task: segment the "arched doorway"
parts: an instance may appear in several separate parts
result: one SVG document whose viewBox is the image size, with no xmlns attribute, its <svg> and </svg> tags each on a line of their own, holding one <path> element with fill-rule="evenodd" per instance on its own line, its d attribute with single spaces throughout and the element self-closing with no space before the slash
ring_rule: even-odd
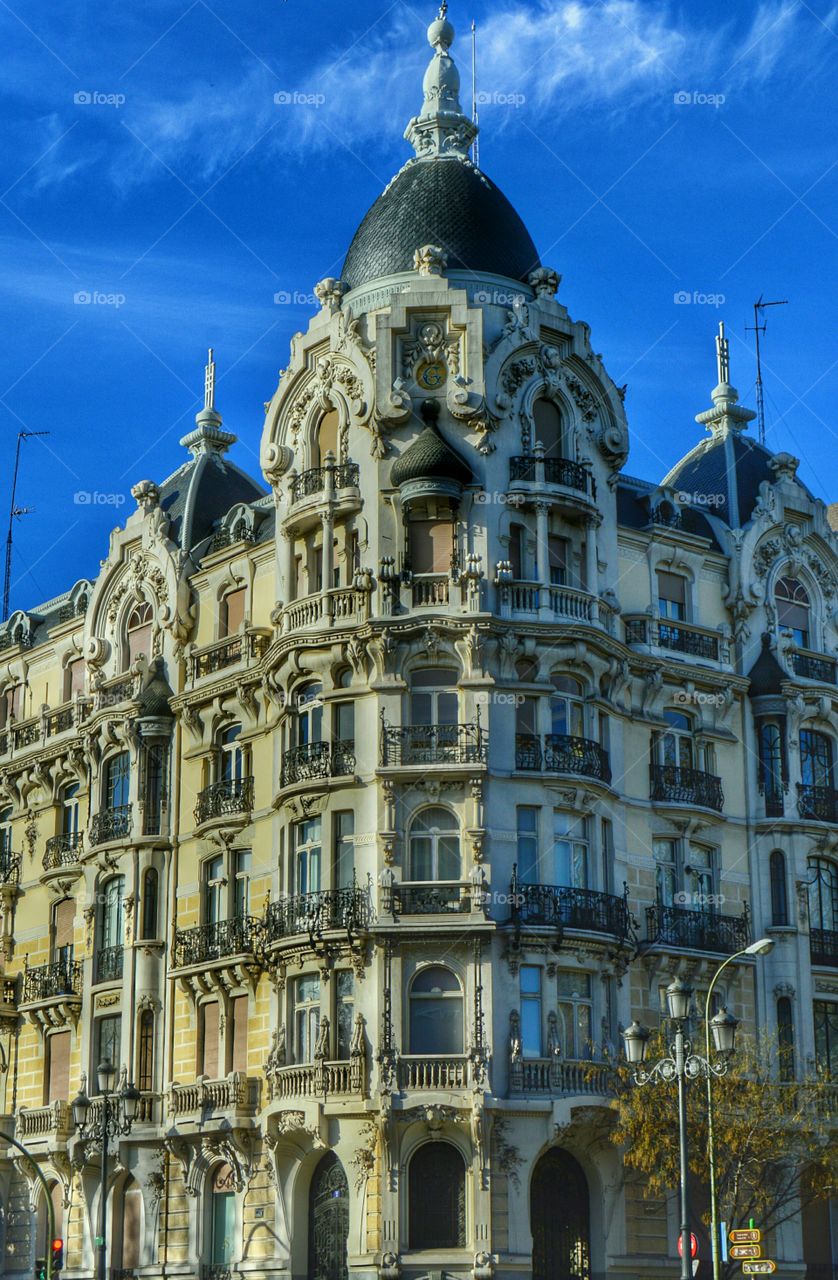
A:
<svg viewBox="0 0 838 1280">
<path fill-rule="evenodd" d="M 589 1191 L 586 1177 L 579 1163 L 570 1153 L 558 1148 L 551 1148 L 537 1162 L 533 1175 L 530 1193 L 530 1220 L 533 1239 L 532 1280 L 590 1280 L 590 1224 Z"/>
<path fill-rule="evenodd" d="M 320 1162 L 314 1172 L 309 1193 L 309 1257 L 308 1280 L 348 1280 L 347 1246 L 349 1226 L 348 1182 L 342 1165 L 333 1152 L 329 1152 Z"/>
</svg>

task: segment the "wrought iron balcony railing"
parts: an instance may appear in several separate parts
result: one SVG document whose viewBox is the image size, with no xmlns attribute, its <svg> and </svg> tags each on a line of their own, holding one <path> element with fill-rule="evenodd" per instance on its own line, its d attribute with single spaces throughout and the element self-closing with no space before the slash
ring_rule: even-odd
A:
<svg viewBox="0 0 838 1280">
<path fill-rule="evenodd" d="M 219 818 L 247 813 L 252 809 L 254 801 L 254 778 L 250 776 L 240 779 L 225 779 L 211 784 L 199 793 L 194 813 L 195 820 L 197 825 Z"/>
<path fill-rule="evenodd" d="M 221 961 L 237 955 L 253 955 L 259 953 L 263 931 L 263 921 L 247 914 L 191 928 L 176 930 L 172 961 L 174 970 Z"/>
<path fill-rule="evenodd" d="M 385 722 L 382 729 L 381 762 L 383 767 L 428 764 L 481 764 L 487 762 L 488 736 L 478 723 L 443 725 L 391 726 Z"/>
<path fill-rule="evenodd" d="M 2 849 L 0 853 L 0 885 L 18 885 L 20 877 L 21 855 L 15 854 L 10 850 Z"/>
<path fill-rule="evenodd" d="M 791 653 L 791 663 L 794 674 L 802 678 L 829 684 L 834 684 L 838 683 L 836 676 L 837 665 L 835 661 L 827 656 L 807 651 L 796 650 Z"/>
<path fill-rule="evenodd" d="M 77 865 L 84 847 L 84 837 L 82 831 L 57 834 L 47 839 L 43 859 L 43 866 L 46 871 Z"/>
<path fill-rule="evenodd" d="M 668 802 L 712 809 L 720 813 L 725 805 L 721 778 L 698 770 L 667 765 L 653 764 L 650 769 L 651 779 L 650 795 L 653 801 Z"/>
<path fill-rule="evenodd" d="M 799 817 L 834 823 L 838 822 L 838 790 L 831 787 L 798 784 L 797 788 L 798 796 L 798 811 Z"/>
<path fill-rule="evenodd" d="M 440 915 L 468 913 L 482 908 L 484 893 L 469 882 L 425 882 L 393 884 L 386 889 L 383 896 L 383 907 L 386 912 L 395 916 Z"/>
<path fill-rule="evenodd" d="M 647 943 L 721 954 L 731 954 L 746 947 L 750 940 L 750 924 L 747 909 L 742 916 L 736 917 L 703 910 L 691 910 L 687 908 L 658 904 L 647 909 Z"/>
<path fill-rule="evenodd" d="M 356 933 L 367 928 L 371 922 L 372 912 L 369 890 L 354 886 L 287 896 L 269 904 L 265 924 L 265 942 L 270 944 L 292 937 L 307 934 L 318 937 L 327 931 L 340 930 Z"/>
<path fill-rule="evenodd" d="M 609 756 L 603 747 L 594 741 L 572 735 L 549 734 L 541 738 L 536 735 L 518 734 L 515 741 L 515 769 L 574 774 L 610 783 L 611 775 Z"/>
<path fill-rule="evenodd" d="M 124 964 L 124 947 L 120 945 L 97 949 L 94 958 L 94 982 L 99 983 L 118 981 L 122 979 Z"/>
<path fill-rule="evenodd" d="M 203 1264 L 201 1268 L 201 1280 L 233 1280 L 233 1274 L 232 1267 L 227 1264 Z"/>
<path fill-rule="evenodd" d="M 815 928 L 810 928 L 810 950 L 811 964 L 830 967 L 838 967 L 838 931 Z"/>
<path fill-rule="evenodd" d="M 270 642 L 270 638 L 264 634 L 249 631 L 244 633 L 228 637 L 208 647 L 203 651 L 192 656 L 193 678 L 201 678 L 246 660 L 257 661 L 262 658 Z"/>
<path fill-rule="evenodd" d="M 355 745 L 354 741 L 336 741 L 334 742 L 314 742 L 295 747 L 284 753 L 280 781 L 281 787 L 322 778 L 339 777 L 353 774 L 356 766 Z"/>
<path fill-rule="evenodd" d="M 714 661 L 725 660 L 727 651 L 723 649 L 718 634 L 685 622 L 634 617 L 624 619 L 626 644 L 643 644 L 654 645 L 667 650 Z"/>
<path fill-rule="evenodd" d="M 628 908 L 627 895 L 620 896 L 583 888 L 522 883 L 518 878 L 515 867 L 510 890 L 511 918 L 517 927 L 524 924 L 567 928 L 606 934 L 624 940 L 628 938 L 632 929 L 632 919 Z"/>
<path fill-rule="evenodd" d="M 36 1003 L 67 996 L 82 996 L 82 966 L 80 962 L 60 961 L 54 963 L 25 969 L 21 1000 L 22 1004 Z"/>
<path fill-rule="evenodd" d="M 74 707 L 71 705 L 56 710 L 49 715 L 46 720 L 46 734 L 48 738 L 66 731 L 72 728 L 74 724 Z"/>
<path fill-rule="evenodd" d="M 324 466 L 304 471 L 294 478 L 291 488 L 291 503 L 295 504 L 307 497 L 325 490 L 327 482 L 327 472 L 332 471 L 334 475 L 333 485 L 336 490 L 354 487 L 357 488 L 359 484 L 359 465 L 351 462 L 329 466 Z"/>
<path fill-rule="evenodd" d="M 539 465 L 543 466 L 543 479 L 546 484 L 559 485 L 596 497 L 595 484 L 588 470 L 581 464 L 570 459 L 556 458 L 539 459 L 532 455 L 510 457 L 510 485 L 515 482 L 536 483 L 539 479 Z"/>
<path fill-rule="evenodd" d="M 104 809 L 92 817 L 90 825 L 90 842 L 93 846 L 110 841 L 127 838 L 131 834 L 132 826 L 132 809 L 130 804 Z"/>
</svg>

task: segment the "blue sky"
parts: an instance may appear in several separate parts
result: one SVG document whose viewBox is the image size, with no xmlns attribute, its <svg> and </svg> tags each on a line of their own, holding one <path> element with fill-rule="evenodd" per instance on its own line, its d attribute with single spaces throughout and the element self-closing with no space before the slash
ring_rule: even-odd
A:
<svg viewBox="0 0 838 1280">
<path fill-rule="evenodd" d="M 356 225 L 408 153 L 402 129 L 419 107 L 433 5 L 366 0 L 245 0 L 223 7 L 200 0 L 147 0 L 143 5 L 0 1 L 6 74 L 1 92 L 5 160 L 0 213 L 4 355 L 0 392 L 0 523 L 5 523 L 17 431 L 50 431 L 27 442 L 17 501 L 36 509 L 17 523 L 11 607 L 34 606 L 95 571 L 112 527 L 133 508 L 132 484 L 167 476 L 184 458 L 179 443 L 199 405 L 206 347 L 217 350 L 219 408 L 240 439 L 233 456 L 256 475 L 264 403 L 272 394 L 293 333 L 305 327 L 314 282 L 337 273 Z M 838 53 L 838 9 L 820 0 L 671 4 L 649 0 L 602 0 L 598 2 L 451 0 L 449 15 L 459 33 L 453 52 L 470 83 L 469 24 L 478 21 L 482 165 L 520 210 L 546 263 L 564 275 L 560 295 L 575 319 L 585 319 L 615 381 L 629 384 L 630 472 L 657 480 L 701 435 L 693 416 L 708 406 L 715 370 L 713 337 L 720 318 L 729 326 L 733 382 L 753 405 L 752 302 L 761 295 L 791 301 L 769 313 L 764 365 L 769 445 L 801 457 L 801 476 L 821 498 L 838 500 L 835 323 L 838 170 L 834 139 Z"/>
</svg>

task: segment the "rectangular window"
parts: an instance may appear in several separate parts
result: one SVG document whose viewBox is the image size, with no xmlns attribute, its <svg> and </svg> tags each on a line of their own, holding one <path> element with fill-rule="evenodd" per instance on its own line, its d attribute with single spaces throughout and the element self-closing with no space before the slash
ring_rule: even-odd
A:
<svg viewBox="0 0 838 1280">
<path fill-rule="evenodd" d="M 224 862 L 223 855 L 218 855 L 203 862 L 202 866 L 204 917 L 204 924 L 215 924 L 225 918 L 224 901 L 224 892 L 225 884 L 223 876 Z"/>
<path fill-rule="evenodd" d="M 677 844 L 674 840 L 662 839 L 657 839 L 652 842 L 656 868 L 656 894 L 659 904 L 666 907 L 672 907 L 675 902 L 675 896 L 678 891 L 677 872 Z"/>
<path fill-rule="evenodd" d="M 107 761 L 105 776 L 105 791 L 104 800 L 106 808 L 110 809 L 124 807 L 129 803 L 130 771 L 130 758 L 128 752 L 123 752 Z"/>
<path fill-rule="evenodd" d="M 520 973 L 521 1028 L 522 1052 L 525 1057 L 538 1058 L 542 1057 L 542 1015 L 541 968 L 537 966 L 521 966 Z"/>
<path fill-rule="evenodd" d="M 408 526 L 409 535 L 410 565 L 412 572 L 420 574 L 424 573 L 447 574 L 450 570 L 453 526 L 451 522 L 446 520 L 411 520 Z"/>
<path fill-rule="evenodd" d="M 337 702 L 334 707 L 333 718 L 334 731 L 333 738 L 337 742 L 354 745 L 355 737 L 355 730 L 354 701 Z"/>
<path fill-rule="evenodd" d="M 245 599 L 246 591 L 244 587 L 231 592 L 225 595 L 221 603 L 220 618 L 220 638 L 234 635 L 238 633 L 244 620 L 245 612 Z"/>
<path fill-rule="evenodd" d="M 246 995 L 233 997 L 230 1003 L 231 1011 L 231 1029 L 232 1035 L 231 1058 L 231 1071 L 246 1074 L 248 1063 L 248 999 Z"/>
<path fill-rule="evenodd" d="M 235 850 L 233 854 L 234 868 L 234 915 L 240 918 L 250 914 L 250 881 L 252 866 L 252 852 L 248 850 Z"/>
<path fill-rule="evenodd" d="M 96 1080 L 96 1070 L 99 1064 L 106 1060 L 110 1062 L 119 1069 L 121 1062 L 121 1015 L 107 1015 L 95 1020 L 94 1051 L 95 1060 L 93 1064 L 92 1079 Z"/>
<path fill-rule="evenodd" d="M 210 1079 L 219 1079 L 219 1005 L 217 1000 L 203 1004 L 200 1008 L 199 1018 L 200 1022 L 200 1065 L 199 1072 Z"/>
<path fill-rule="evenodd" d="M 509 556 L 514 580 L 519 581 L 524 579 L 524 528 L 519 524 L 510 525 Z"/>
<path fill-rule="evenodd" d="M 139 1028 L 137 1086 L 140 1092 L 151 1092 L 154 1086 L 153 1068 L 154 1058 L 154 1042 L 155 1022 L 153 1010 L 145 1010 L 141 1016 Z"/>
<path fill-rule="evenodd" d="M 354 813 L 350 811 L 339 811 L 334 814 L 334 883 L 337 888 L 351 888 L 354 880 Z"/>
<path fill-rule="evenodd" d="M 336 1016 L 337 1038 L 337 1058 L 342 1061 L 349 1060 L 354 1024 L 354 973 L 350 970 L 339 970 L 336 976 Z"/>
<path fill-rule="evenodd" d="M 518 877 L 523 884 L 536 884 L 541 883 L 538 850 L 538 825 L 540 808 L 527 806 L 517 808 L 517 857 Z"/>
<path fill-rule="evenodd" d="M 553 878 L 552 883 L 557 886 L 588 888 L 588 849 L 585 822 L 566 812 L 556 810 L 553 816 Z"/>
<path fill-rule="evenodd" d="M 592 1021 L 591 976 L 585 973 L 559 971 L 557 977 L 559 1022 L 562 1053 L 564 1057 L 577 1060 L 590 1058 L 592 1049 Z"/>
<path fill-rule="evenodd" d="M 78 694 L 84 694 L 85 674 L 85 666 L 84 659 L 80 658 L 69 662 L 65 670 L 65 701 L 70 701 Z"/>
<path fill-rule="evenodd" d="M 838 1001 L 815 1001 L 813 1003 L 815 1042 L 815 1059 L 818 1070 L 826 1077 L 834 1080 L 838 1075 Z"/>
<path fill-rule="evenodd" d="M 548 559 L 549 581 L 551 585 L 565 585 L 568 580 L 568 544 L 565 539 L 552 535 L 548 535 Z"/>
<path fill-rule="evenodd" d="M 321 818 L 318 816 L 296 824 L 294 829 L 295 835 L 295 889 L 298 894 L 319 892 L 321 885 Z"/>
<path fill-rule="evenodd" d="M 48 1091 L 46 1102 L 69 1101 L 70 1067 L 70 1044 L 71 1032 L 55 1032 L 47 1037 L 48 1077 Z"/>
<path fill-rule="evenodd" d="M 660 617 L 676 621 L 686 621 L 686 580 L 681 576 L 666 572 L 657 572 L 658 604 Z"/>
<path fill-rule="evenodd" d="M 604 817 L 601 821 L 601 831 L 602 889 L 606 892 L 613 892 L 614 851 L 613 830 L 613 824 L 611 820 Z"/>
<path fill-rule="evenodd" d="M 318 1038 L 320 1023 L 320 979 L 312 974 L 296 979 L 294 990 L 294 1026 L 296 1061 L 300 1063 L 309 1063 L 313 1061 Z"/>
<path fill-rule="evenodd" d="M 56 904 L 53 909 L 53 962 L 62 965 L 68 972 L 73 962 L 74 937 L 75 899 L 65 898 Z"/>
<path fill-rule="evenodd" d="M 690 844 L 689 851 L 688 874 L 685 875 L 685 889 L 689 896 L 687 904 L 694 909 L 708 912 L 717 909 L 714 898 L 715 890 L 714 863 L 713 850 L 701 845 Z"/>
</svg>

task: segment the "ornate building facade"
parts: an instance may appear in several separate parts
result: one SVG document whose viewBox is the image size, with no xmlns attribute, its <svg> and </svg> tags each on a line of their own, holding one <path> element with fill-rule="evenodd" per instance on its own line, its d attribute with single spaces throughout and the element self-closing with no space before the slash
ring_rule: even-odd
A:
<svg viewBox="0 0 838 1280">
<path fill-rule="evenodd" d="M 791 1074 L 838 1071 L 838 538 L 787 454 L 773 455 L 748 434 L 721 333 L 704 437 L 659 484 L 626 475 L 629 435 L 624 404 L 582 322 L 571 320 L 518 214 L 469 157 L 475 129 L 461 108 L 445 13 L 432 23 L 423 107 L 406 131 L 415 153 L 362 221 L 338 278 L 317 285 L 319 305 L 265 408 L 261 484 L 236 467 L 215 401 L 213 361 L 184 464 L 164 483 L 138 482 L 135 512 L 114 533 L 97 578 L 6 622 L 0 654 L 0 1112 L 48 1177 L 68 1277 L 94 1275 L 101 1191 L 99 1155 L 74 1131 L 71 1102 L 81 1087 L 98 1115 L 97 1064 L 107 1058 L 141 1093 L 133 1129 L 112 1142 L 107 1210 L 110 1275 L 295 1280 L 507 1280 L 671 1274 L 676 1211 L 626 1175 L 610 1137 L 611 1071 L 624 1026 L 660 1018 L 664 987 L 677 974 L 701 991 L 723 959 L 765 933 L 777 944 L 768 958 L 732 964 L 720 999 L 741 1020 L 779 1035 Z M 46 1244 L 46 1203 L 26 1161 L 0 1143 L 2 1274 L 29 1277 Z M 783 1227 L 775 1246 L 789 1276 L 835 1263 L 828 1207 Z"/>
</svg>

